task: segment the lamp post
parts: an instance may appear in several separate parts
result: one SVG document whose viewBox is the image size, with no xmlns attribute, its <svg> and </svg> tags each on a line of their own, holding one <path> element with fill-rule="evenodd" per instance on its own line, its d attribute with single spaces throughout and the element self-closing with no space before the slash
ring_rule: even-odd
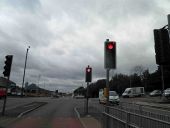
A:
<svg viewBox="0 0 170 128">
<path fill-rule="evenodd" d="M 22 86 L 21 95 L 23 98 L 23 94 L 24 88 L 23 87 L 24 85 L 25 73 L 27 61 L 28 51 L 30 48 L 30 46 L 28 46 L 26 53 L 25 63 L 24 70 L 23 79 Z"/>
</svg>

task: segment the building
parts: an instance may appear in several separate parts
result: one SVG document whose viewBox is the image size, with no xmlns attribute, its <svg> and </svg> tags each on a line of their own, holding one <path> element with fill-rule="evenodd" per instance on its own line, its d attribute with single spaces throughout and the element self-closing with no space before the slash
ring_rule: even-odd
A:
<svg viewBox="0 0 170 128">
<path fill-rule="evenodd" d="M 32 83 L 32 84 L 25 86 L 25 95 L 28 96 L 50 96 L 51 95 L 51 91 L 38 87 L 36 84 Z"/>
</svg>

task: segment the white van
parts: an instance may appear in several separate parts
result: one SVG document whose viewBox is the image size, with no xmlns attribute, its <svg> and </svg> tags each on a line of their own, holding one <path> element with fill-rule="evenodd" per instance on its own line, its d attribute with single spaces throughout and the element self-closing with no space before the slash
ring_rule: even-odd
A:
<svg viewBox="0 0 170 128">
<path fill-rule="evenodd" d="M 99 103 L 102 104 L 100 103 L 106 104 L 107 99 L 104 95 L 104 93 L 103 89 L 100 89 L 99 92 Z"/>
<path fill-rule="evenodd" d="M 123 94 L 122 93 L 122 97 L 134 97 L 141 96 L 145 95 L 144 87 L 134 87 L 132 88 L 126 88 Z"/>
</svg>

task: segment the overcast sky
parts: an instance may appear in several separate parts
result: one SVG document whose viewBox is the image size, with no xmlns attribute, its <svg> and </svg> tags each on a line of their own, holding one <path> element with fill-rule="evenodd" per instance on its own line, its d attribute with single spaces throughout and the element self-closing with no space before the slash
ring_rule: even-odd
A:
<svg viewBox="0 0 170 128">
<path fill-rule="evenodd" d="M 100 78 L 105 78 L 104 61 L 104 40 L 109 39 L 117 42 L 117 68 L 114 73 L 124 73 L 129 74 L 132 68 L 137 65 L 142 65 L 150 70 L 150 72 L 154 72 L 157 68 L 155 61 L 154 43 L 153 34 L 153 29 L 160 28 L 167 24 L 167 16 L 170 12 L 170 0 L 88 0 L 1 0 L 0 3 L 0 66 L 1 77 L 3 71 L 5 56 L 8 54 L 14 55 L 10 79 L 20 85 L 22 84 L 22 80 L 26 50 L 28 46 L 32 47 L 29 49 L 25 81 L 32 83 L 38 83 L 39 79 L 39 86 L 53 90 L 58 89 L 62 91 L 70 91 L 83 84 L 85 87 L 85 75 L 84 71 L 86 66 L 89 65 L 93 68 L 93 81 L 94 81 Z M 113 76 L 113 71 L 111 73 Z"/>
</svg>

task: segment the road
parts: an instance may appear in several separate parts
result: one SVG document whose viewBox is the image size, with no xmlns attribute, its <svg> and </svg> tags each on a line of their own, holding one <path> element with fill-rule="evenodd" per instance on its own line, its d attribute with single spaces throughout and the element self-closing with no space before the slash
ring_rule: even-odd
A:
<svg viewBox="0 0 170 128">
<path fill-rule="evenodd" d="M 11 107 L 9 106 L 8 105 L 19 103 L 17 104 L 22 103 L 20 104 L 36 101 L 44 101 L 49 103 L 45 105 L 25 115 L 21 118 L 14 122 L 8 125 L 8 128 L 49 128 L 82 128 L 82 126 L 80 122 L 76 117 L 75 115 L 74 108 L 78 105 L 79 105 L 83 104 L 83 100 L 79 99 L 74 99 L 70 97 L 65 97 L 67 98 L 23 98 L 13 99 L 9 99 L 8 103 L 7 108 Z"/>
<path fill-rule="evenodd" d="M 16 118 L 15 122 L 14 120 L 10 121 L 8 118 L 8 125 L 3 125 L 5 124 L 2 122 L 0 122 L 0 127 L 3 126 L 8 126 L 8 128 L 82 128 L 82 126 L 78 119 L 76 118 L 74 110 L 75 107 L 78 107 L 80 111 L 79 111 L 83 116 L 84 108 L 84 99 L 74 99 L 71 97 L 52 98 L 50 97 L 38 97 L 36 98 L 8 98 L 7 105 L 7 111 L 18 106 L 34 102 L 47 102 L 47 104 L 39 108 L 24 115 L 20 118 Z M 145 98 L 124 98 L 126 99 L 121 99 L 121 101 L 120 105 L 116 106 L 116 107 L 127 110 L 129 109 L 133 110 L 137 110 L 139 109 L 143 111 L 148 112 L 149 115 L 155 115 L 153 114 L 160 115 L 165 115 L 170 116 L 170 112 L 166 111 L 168 110 L 163 110 L 159 108 L 155 108 L 143 105 L 141 107 L 134 105 L 134 103 L 143 102 L 144 102 L 150 105 L 151 104 L 156 102 L 159 98 L 149 98 L 151 99 Z M 89 99 L 89 114 L 93 116 L 98 119 L 99 122 L 102 122 L 103 119 L 101 114 L 104 110 L 104 106 L 98 102 L 98 98 L 91 98 L 93 99 Z M 1 99 L 0 103 L 4 102 Z M 1 109 L 2 108 L 2 104 L 0 104 Z M 28 105 L 26 107 L 30 106 L 32 105 Z M 169 117 L 167 119 L 169 122 Z M 128 103 L 123 103 L 126 102 Z M 162 116 L 157 116 L 160 117 Z"/>
</svg>

